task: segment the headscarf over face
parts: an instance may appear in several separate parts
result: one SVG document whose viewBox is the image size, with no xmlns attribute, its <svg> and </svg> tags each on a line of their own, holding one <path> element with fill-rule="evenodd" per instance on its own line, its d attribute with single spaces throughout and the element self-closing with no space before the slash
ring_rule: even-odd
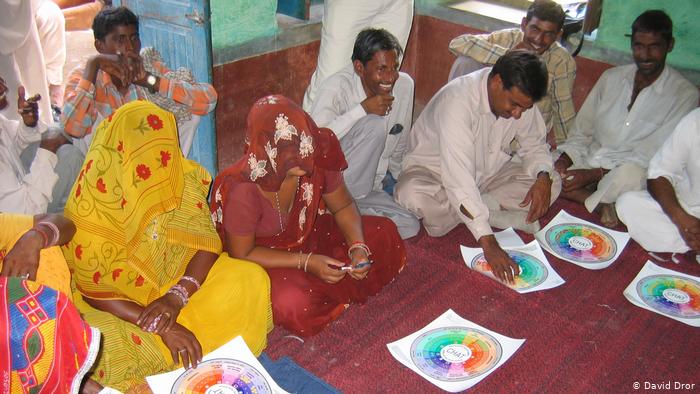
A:
<svg viewBox="0 0 700 394">
<path fill-rule="evenodd" d="M 308 114 L 292 101 L 282 95 L 274 95 L 261 98 L 253 106 L 248 116 L 245 155 L 230 167 L 219 174 L 213 186 L 211 207 L 213 218 L 217 224 L 220 235 L 223 235 L 222 217 L 223 207 L 226 203 L 227 189 L 230 184 L 252 182 L 257 184 L 263 190 L 269 192 L 278 192 L 285 178 L 288 170 L 297 166 L 307 172 L 300 180 L 302 193 L 298 193 L 289 217 L 290 222 L 298 216 L 300 226 L 290 226 L 279 238 L 287 238 L 296 242 L 303 237 L 312 224 L 320 201 L 320 186 L 323 182 L 323 170 L 338 171 L 345 169 L 347 165 L 338 140 L 334 133 L 326 128 L 319 128 Z"/>
</svg>

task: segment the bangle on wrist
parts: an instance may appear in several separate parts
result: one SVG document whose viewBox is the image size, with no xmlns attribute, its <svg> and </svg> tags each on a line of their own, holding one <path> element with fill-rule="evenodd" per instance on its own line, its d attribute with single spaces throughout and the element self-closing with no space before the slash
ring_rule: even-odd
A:
<svg viewBox="0 0 700 394">
<path fill-rule="evenodd" d="M 301 270 L 302 258 L 302 251 L 299 251 L 297 267 L 298 270 Z"/>
<path fill-rule="evenodd" d="M 178 283 L 181 281 L 185 281 L 191 283 L 195 286 L 195 291 L 199 290 L 201 286 L 201 283 L 195 278 L 191 276 L 182 276 L 178 282 Z"/>
<path fill-rule="evenodd" d="M 189 299 L 189 295 L 187 291 L 183 286 L 179 284 L 175 284 L 165 293 L 168 294 L 172 294 L 176 296 L 180 301 L 183 307 L 187 304 Z"/>
<path fill-rule="evenodd" d="M 44 231 L 37 227 L 35 227 L 31 229 L 28 231 L 33 231 L 39 234 L 40 234 L 43 239 L 42 249 L 47 248 L 49 242 L 48 237 L 48 236 Z"/>
<path fill-rule="evenodd" d="M 36 224 L 35 228 L 39 228 L 39 226 L 43 226 L 48 228 L 52 231 L 53 235 L 51 240 L 48 244 L 47 247 L 57 245 L 59 240 L 60 234 L 58 227 L 53 223 L 48 221 L 41 221 Z"/>
<path fill-rule="evenodd" d="M 351 260 L 352 258 L 352 254 L 353 250 L 357 249 L 361 249 L 365 251 L 365 252 L 368 257 L 372 254 L 368 246 L 363 242 L 359 241 L 356 241 L 352 243 L 348 249 L 348 256 Z"/>
<path fill-rule="evenodd" d="M 308 263 L 312 254 L 312 252 L 309 252 L 304 263 L 304 272 L 308 272 L 307 269 Z"/>
</svg>

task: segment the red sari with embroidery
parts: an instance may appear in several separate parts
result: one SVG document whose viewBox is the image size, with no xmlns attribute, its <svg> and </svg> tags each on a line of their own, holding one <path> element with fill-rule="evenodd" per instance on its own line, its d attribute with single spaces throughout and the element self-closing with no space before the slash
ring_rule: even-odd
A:
<svg viewBox="0 0 700 394">
<path fill-rule="evenodd" d="M 290 251 L 325 255 L 349 264 L 348 245 L 332 214 L 326 211 L 322 196 L 333 191 L 342 184 L 342 171 L 347 165 L 338 140 L 331 130 L 317 127 L 308 114 L 284 96 L 268 96 L 255 103 L 248 116 L 247 147 L 245 155 L 216 178 L 212 191 L 212 215 L 220 235 L 224 240 L 227 233 L 234 235 L 255 235 L 255 245 Z M 295 268 L 267 268 L 271 281 L 271 294 L 274 322 L 299 335 L 308 336 L 316 334 L 338 317 L 349 304 L 366 301 L 369 296 L 377 294 L 383 286 L 392 281 L 405 264 L 406 256 L 403 243 L 393 222 L 384 217 L 362 216 L 364 238 L 372 253 L 370 257 L 374 262 L 368 276 L 363 280 L 356 280 L 347 275 L 336 284 L 326 283 L 314 275 Z M 297 166 L 308 174 L 301 177 L 289 214 L 278 212 L 259 190 L 277 193 L 289 169 Z"/>
</svg>

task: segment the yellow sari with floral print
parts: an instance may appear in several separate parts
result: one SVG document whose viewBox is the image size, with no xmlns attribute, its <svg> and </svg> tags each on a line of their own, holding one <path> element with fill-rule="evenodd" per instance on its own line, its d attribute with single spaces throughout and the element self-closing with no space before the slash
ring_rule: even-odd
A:
<svg viewBox="0 0 700 394">
<path fill-rule="evenodd" d="M 73 239 L 63 250 L 72 272 L 75 302 L 87 322 L 103 333 L 102 351 L 92 377 L 102 384 L 125 391 L 143 383 L 146 376 L 173 369 L 175 365 L 169 351 L 158 335 L 145 332 L 138 327 L 111 314 L 91 307 L 82 298 L 113 300 L 129 300 L 145 306 L 161 296 L 182 276 L 190 260 L 198 250 L 221 253 L 221 243 L 212 223 L 206 199 L 211 177 L 200 165 L 183 157 L 178 145 L 176 124 L 173 115 L 148 102 L 136 101 L 125 105 L 100 124 L 65 209 L 65 215 L 75 223 L 77 231 Z M 264 270 L 256 264 L 234 259 L 222 254 L 211 269 L 200 290 L 193 295 L 178 317 L 178 322 L 194 333 L 206 354 L 241 334 L 253 352 L 258 355 L 266 345 L 266 336 L 272 326 L 269 280 Z"/>
</svg>

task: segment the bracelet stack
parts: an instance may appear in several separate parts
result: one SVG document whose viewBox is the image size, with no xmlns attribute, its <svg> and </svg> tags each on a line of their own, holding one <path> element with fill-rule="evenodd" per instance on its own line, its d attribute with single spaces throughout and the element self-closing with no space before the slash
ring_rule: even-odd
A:
<svg viewBox="0 0 700 394">
<path fill-rule="evenodd" d="M 357 241 L 352 243 L 348 249 L 348 256 L 351 260 L 352 258 L 352 254 L 353 250 L 357 249 L 361 249 L 365 251 L 368 257 L 372 254 L 369 248 L 365 243 L 360 241 Z"/>
<path fill-rule="evenodd" d="M 183 307 L 188 303 L 189 298 L 189 294 L 184 286 L 183 286 L 179 284 L 175 284 L 165 293 L 168 294 L 172 294 L 176 296 L 181 302 Z"/>
<path fill-rule="evenodd" d="M 199 290 L 201 286 L 201 283 L 195 278 L 191 276 L 182 276 L 180 280 L 180 281 L 184 281 L 183 280 L 191 283 L 195 285 L 195 291 Z"/>
<path fill-rule="evenodd" d="M 48 248 L 46 247 L 57 245 L 59 240 L 60 234 L 58 227 L 54 223 L 46 221 L 41 221 L 36 224 L 31 230 L 32 230 L 40 234 L 44 240 L 43 248 Z M 52 233 L 52 236 L 50 240 L 47 231 L 43 230 L 41 226 L 50 229 Z"/>
</svg>

